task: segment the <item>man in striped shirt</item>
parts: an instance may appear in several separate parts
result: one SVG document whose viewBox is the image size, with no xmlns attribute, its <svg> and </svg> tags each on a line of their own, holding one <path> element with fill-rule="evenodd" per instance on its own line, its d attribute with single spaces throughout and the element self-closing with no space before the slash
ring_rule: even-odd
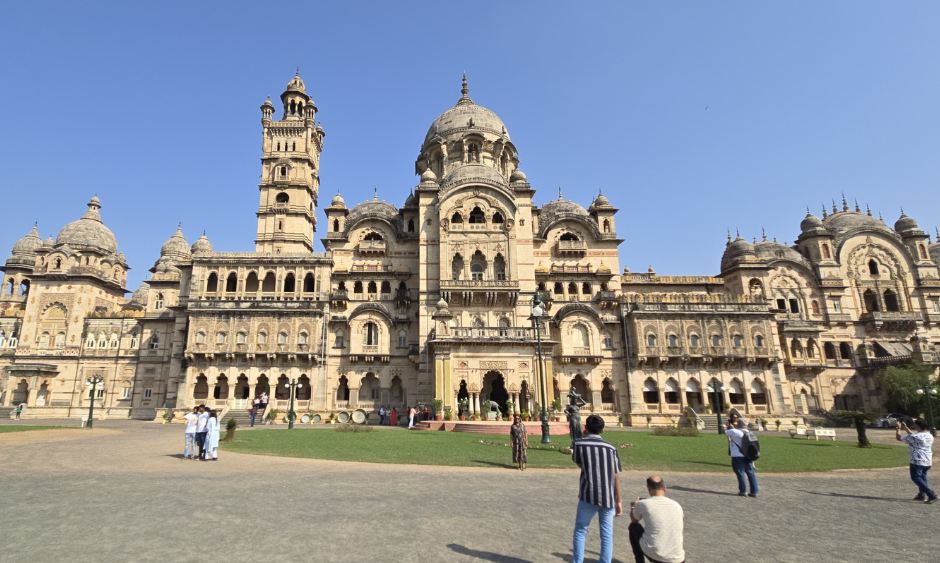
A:
<svg viewBox="0 0 940 563">
<path fill-rule="evenodd" d="M 572 459 L 581 469 L 578 506 L 573 541 L 573 563 L 583 563 L 584 543 L 588 528 L 595 514 L 598 514 L 601 542 L 601 550 L 598 563 L 610 563 L 612 558 L 613 544 L 613 518 L 623 513 L 619 474 L 621 467 L 618 451 L 614 446 L 603 440 L 600 436 L 604 428 L 604 420 L 595 415 L 587 417 L 586 424 L 587 436 L 574 442 L 572 449 Z"/>
</svg>

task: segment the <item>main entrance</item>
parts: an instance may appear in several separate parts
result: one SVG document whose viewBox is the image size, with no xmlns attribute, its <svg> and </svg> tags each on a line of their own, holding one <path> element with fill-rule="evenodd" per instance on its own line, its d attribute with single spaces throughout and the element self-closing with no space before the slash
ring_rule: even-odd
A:
<svg viewBox="0 0 940 563">
<path fill-rule="evenodd" d="M 488 400 L 497 403 L 504 417 L 509 414 L 506 407 L 506 403 L 509 399 L 509 395 L 506 389 L 505 382 L 503 375 L 497 371 L 488 371 L 483 378 L 483 387 L 481 393 L 481 402 Z M 484 408 L 484 413 L 489 409 Z"/>
</svg>

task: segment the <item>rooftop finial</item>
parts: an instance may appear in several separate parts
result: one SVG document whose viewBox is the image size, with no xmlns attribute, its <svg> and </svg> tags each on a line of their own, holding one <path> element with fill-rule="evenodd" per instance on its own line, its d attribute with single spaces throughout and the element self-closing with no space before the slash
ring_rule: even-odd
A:
<svg viewBox="0 0 940 563">
<path fill-rule="evenodd" d="M 737 238 L 741 238 L 740 235 L 739 229 L 737 227 L 736 230 L 736 236 Z"/>
<path fill-rule="evenodd" d="M 765 231 L 764 227 L 762 227 L 762 238 L 763 242 L 767 242 L 766 232 Z"/>
<path fill-rule="evenodd" d="M 832 210 L 833 214 L 839 213 L 834 199 L 832 199 Z"/>
<path fill-rule="evenodd" d="M 828 217 L 827 210 L 825 204 L 822 204 L 822 215 L 823 219 L 827 218 Z"/>
<path fill-rule="evenodd" d="M 467 81 L 466 73 L 464 71 L 462 79 L 462 87 L 461 92 L 462 96 L 467 97 L 468 97 L 469 91 Z"/>
<path fill-rule="evenodd" d="M 373 202 L 378 201 L 377 198 L 377 187 L 374 187 L 374 195 Z"/>
<path fill-rule="evenodd" d="M 860 208 L 857 199 L 855 199 L 855 211 L 860 213 Z"/>
<path fill-rule="evenodd" d="M 849 207 L 843 191 L 842 195 L 843 211 L 849 211 Z"/>
<path fill-rule="evenodd" d="M 298 77 L 299 77 L 299 65 L 298 67 L 297 65 L 296 70 L 295 76 Z"/>
<path fill-rule="evenodd" d="M 881 212 L 879 212 L 879 221 L 880 219 L 883 224 L 884 222 L 884 220 L 882 216 Z"/>
<path fill-rule="evenodd" d="M 866 203 L 866 208 L 867 214 L 868 216 L 872 216 L 872 213 L 870 209 L 869 204 Z"/>
<path fill-rule="evenodd" d="M 904 213 L 903 207 L 900 207 L 902 217 L 903 216 L 905 216 L 905 211 Z"/>
<path fill-rule="evenodd" d="M 732 240 L 732 238 L 730 232 L 730 228 L 728 228 L 727 231 L 727 238 L 729 245 Z"/>
<path fill-rule="evenodd" d="M 559 185 L 558 191 L 559 197 L 559 201 L 561 201 L 563 200 L 562 195 L 562 189 Z"/>
<path fill-rule="evenodd" d="M 938 242 L 940 242 L 940 229 L 939 229 L 936 227 L 935 226 L 936 240 Z"/>
</svg>

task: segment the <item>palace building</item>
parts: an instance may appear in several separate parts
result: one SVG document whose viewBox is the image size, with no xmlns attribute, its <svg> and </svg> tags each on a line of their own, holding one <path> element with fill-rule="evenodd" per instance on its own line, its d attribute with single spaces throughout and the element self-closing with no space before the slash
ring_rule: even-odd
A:
<svg viewBox="0 0 940 563">
<path fill-rule="evenodd" d="M 837 408 L 880 410 L 884 399 L 875 374 L 880 366 L 915 359 L 936 364 L 940 331 L 940 246 L 903 213 L 894 228 L 846 203 L 819 218 L 807 213 L 795 244 L 729 238 L 717 276 L 665 276 L 621 270 L 615 206 L 601 193 L 587 209 L 562 197 L 538 207 L 509 132 L 499 116 L 471 100 L 465 78 L 458 102 L 432 122 L 414 164 L 419 181 L 396 205 L 374 197 L 350 208 L 338 192 L 324 210 L 323 253 L 313 251 L 320 183 L 318 173 L 325 134 L 317 122 L 317 108 L 297 74 L 282 95 L 279 120 L 270 99 L 262 104 L 262 168 L 255 251 L 217 252 L 204 234 L 190 246 L 179 228 L 163 246 L 146 282 L 129 297 L 125 282 L 129 266 L 93 197 L 84 216 L 43 241 L 35 228 L 15 245 L 4 267 L 0 307 L 0 401 L 5 409 L 25 402 L 25 417 L 83 416 L 93 399 L 102 417 L 149 419 L 204 403 L 229 414 L 245 409 L 263 391 L 272 398 L 268 407 L 286 413 L 292 380 L 297 382 L 295 411 L 322 415 L 424 404 L 481 412 L 490 400 L 515 412 L 532 411 L 540 400 L 538 348 L 541 344 L 548 404 L 575 389 L 587 404 L 582 409 L 630 424 L 667 423 L 713 409 L 717 387 L 724 403 L 754 416 L 811 413 Z M 537 334 L 530 311 L 536 294 L 546 309 Z M 96 375 L 104 381 L 92 394 L 85 382 Z"/>
</svg>

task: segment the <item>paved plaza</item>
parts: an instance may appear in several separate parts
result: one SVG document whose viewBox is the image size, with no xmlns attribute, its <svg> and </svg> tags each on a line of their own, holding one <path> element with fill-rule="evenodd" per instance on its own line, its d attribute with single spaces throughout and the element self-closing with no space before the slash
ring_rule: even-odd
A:
<svg viewBox="0 0 940 563">
<path fill-rule="evenodd" d="M 182 461 L 183 427 L 125 421 L 103 421 L 93 430 L 61 430 L 0 434 L 0 480 L 5 502 L 0 517 L 3 560 L 20 562 L 185 561 L 401 561 L 547 563 L 569 561 L 577 488 L 577 471 L 487 469 L 382 465 L 254 456 L 221 452 L 219 462 Z M 927 506 L 909 501 L 915 491 L 905 469 L 760 476 L 761 499 L 738 498 L 732 474 L 662 474 L 673 498 L 684 506 L 686 517 L 686 546 L 689 562 L 805 562 L 824 561 L 918 563 L 934 559 L 939 548 L 940 505 Z M 616 521 L 615 561 L 632 562 L 625 516 Z M 645 473 L 623 473 L 624 500 L 644 495 Z M 589 536 L 588 559 L 596 558 L 599 546 L 596 523 Z"/>
</svg>

